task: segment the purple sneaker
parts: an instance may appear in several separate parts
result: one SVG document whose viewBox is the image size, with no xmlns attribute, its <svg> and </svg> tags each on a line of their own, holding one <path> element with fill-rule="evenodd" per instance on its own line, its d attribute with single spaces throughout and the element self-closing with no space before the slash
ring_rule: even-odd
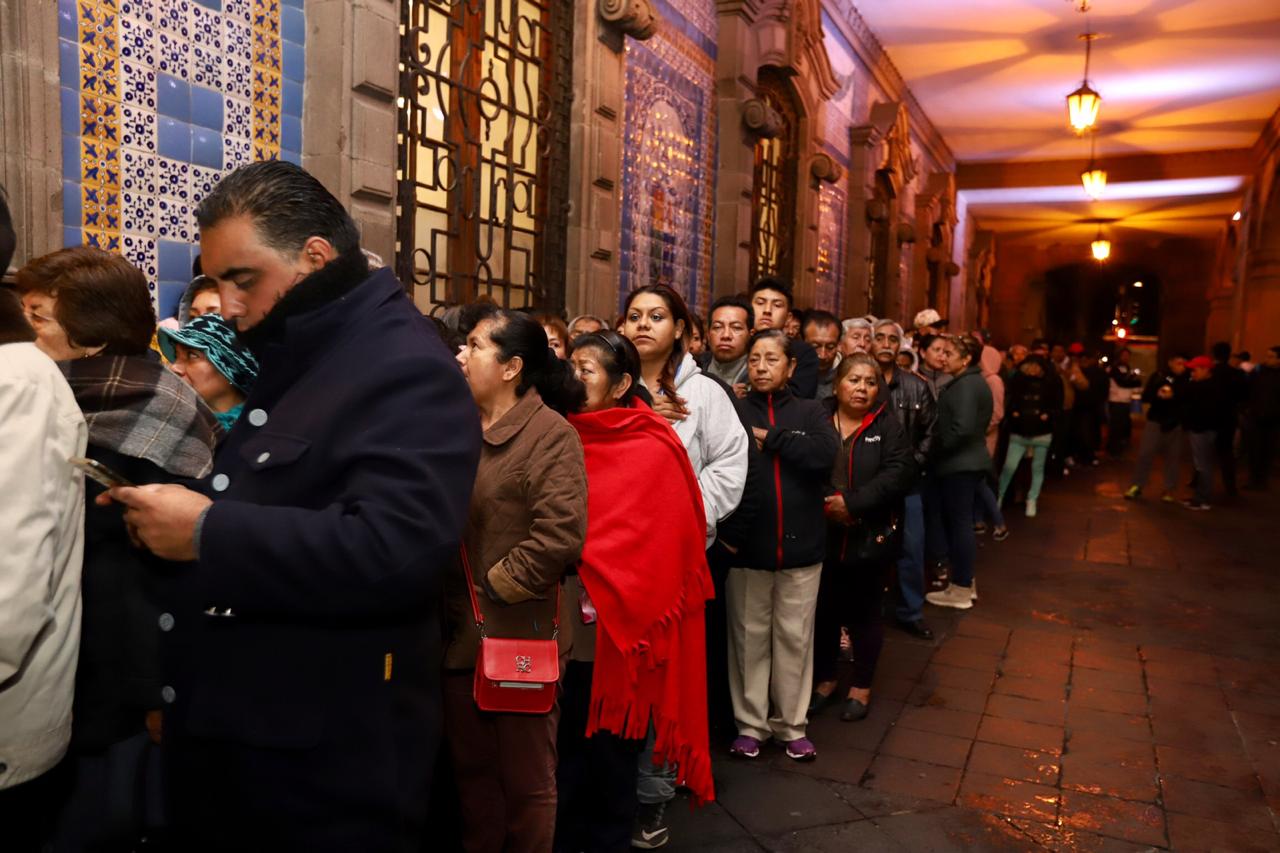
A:
<svg viewBox="0 0 1280 853">
<path fill-rule="evenodd" d="M 796 761 L 801 762 L 814 761 L 817 756 L 816 747 L 806 736 L 798 739 L 791 741 L 786 744 L 786 753 L 788 757 Z"/>
<path fill-rule="evenodd" d="M 755 759 L 760 753 L 761 741 L 749 736 L 744 735 L 736 738 L 732 743 L 729 750 L 731 755 L 738 757 L 749 759 Z"/>
</svg>

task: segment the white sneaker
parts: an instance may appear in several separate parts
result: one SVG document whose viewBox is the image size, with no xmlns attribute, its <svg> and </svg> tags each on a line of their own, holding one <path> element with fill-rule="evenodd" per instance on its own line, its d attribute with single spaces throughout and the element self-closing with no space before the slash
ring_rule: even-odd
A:
<svg viewBox="0 0 1280 853">
<path fill-rule="evenodd" d="M 1026 512 L 1025 510 L 1026 517 L 1031 518 L 1036 517 L 1037 513 L 1037 501 L 1034 499 L 1027 499 L 1026 504 Z"/>
<path fill-rule="evenodd" d="M 943 590 L 926 594 L 926 601 L 937 606 L 948 607 L 964 610 L 972 608 L 974 597 L 972 589 L 958 586 L 954 584 L 950 584 Z"/>
</svg>

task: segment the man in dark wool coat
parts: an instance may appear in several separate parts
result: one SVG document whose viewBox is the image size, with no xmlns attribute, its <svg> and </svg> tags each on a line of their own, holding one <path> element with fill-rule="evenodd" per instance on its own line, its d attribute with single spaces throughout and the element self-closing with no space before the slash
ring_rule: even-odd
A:
<svg viewBox="0 0 1280 853">
<path fill-rule="evenodd" d="M 173 485 L 113 489 L 137 540 L 173 565 L 165 583 L 171 605 L 151 629 L 161 631 L 172 660 L 163 692 L 175 849 L 186 851 L 407 851 L 420 849 L 440 726 L 438 588 L 461 540 L 482 436 L 470 391 L 431 323 L 416 310 L 390 269 L 370 272 L 353 219 L 313 176 L 286 162 L 258 162 L 227 175 L 197 208 L 202 267 L 219 285 L 223 313 L 257 357 L 262 369 L 240 418 L 217 452 L 213 473 L 191 490 Z"/>
</svg>

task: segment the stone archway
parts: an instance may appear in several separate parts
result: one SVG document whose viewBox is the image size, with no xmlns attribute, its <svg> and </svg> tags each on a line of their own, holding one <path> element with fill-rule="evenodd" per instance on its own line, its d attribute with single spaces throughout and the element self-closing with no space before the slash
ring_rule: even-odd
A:
<svg viewBox="0 0 1280 853">
<path fill-rule="evenodd" d="M 791 276 L 799 303 L 812 304 L 817 287 L 820 186 L 842 180 L 843 173 L 823 148 L 838 142 L 826 139 L 826 109 L 843 84 L 833 71 L 823 39 L 820 2 L 813 0 L 775 0 L 760 5 L 736 0 L 718 4 L 719 161 L 717 180 L 717 232 L 715 264 L 715 292 L 721 294 L 745 290 L 757 265 L 752 253 L 759 245 L 753 217 L 757 170 L 757 144 L 781 132 L 781 118 L 764 90 L 785 80 L 795 105 L 793 187 L 794 221 L 790 223 Z"/>
</svg>

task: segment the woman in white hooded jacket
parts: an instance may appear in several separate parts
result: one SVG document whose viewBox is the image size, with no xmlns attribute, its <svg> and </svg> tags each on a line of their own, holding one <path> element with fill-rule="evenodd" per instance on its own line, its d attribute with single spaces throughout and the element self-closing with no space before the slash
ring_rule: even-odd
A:
<svg viewBox="0 0 1280 853">
<path fill-rule="evenodd" d="M 680 295 L 665 285 L 649 285 L 632 291 L 625 304 L 623 334 L 634 343 L 641 358 L 642 382 L 654 398 L 654 409 L 669 420 L 685 447 L 701 488 L 706 516 L 708 548 L 715 541 L 716 525 L 738 507 L 745 486 L 749 438 L 737 418 L 732 399 L 717 381 L 704 375 L 684 346 L 693 324 L 690 313 Z"/>
<path fill-rule="evenodd" d="M 633 342 L 641 358 L 641 381 L 653 398 L 655 411 L 669 419 L 686 450 L 700 485 L 706 520 L 706 544 L 709 549 L 715 541 L 717 523 L 727 518 L 739 505 L 746 484 L 749 438 L 736 413 L 730 391 L 717 381 L 703 374 L 686 348 L 693 326 L 691 314 L 679 293 L 664 285 L 648 285 L 632 291 L 625 302 L 622 333 Z M 672 768 L 655 768 L 652 762 L 653 730 L 640 760 L 637 788 L 639 807 L 632 845 L 655 847 L 666 843 L 665 807 L 675 796 L 675 773 Z M 722 581 L 717 580 L 717 596 L 707 610 L 707 644 L 708 700 L 713 718 L 726 714 L 719 706 L 728 704 L 727 639 Z"/>
</svg>

